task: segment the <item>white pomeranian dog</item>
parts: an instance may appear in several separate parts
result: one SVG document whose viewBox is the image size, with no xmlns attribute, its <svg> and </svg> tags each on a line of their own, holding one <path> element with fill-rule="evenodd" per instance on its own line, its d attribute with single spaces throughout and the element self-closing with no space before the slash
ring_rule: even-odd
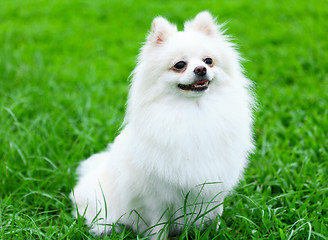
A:
<svg viewBox="0 0 328 240">
<path fill-rule="evenodd" d="M 177 234 L 182 230 L 187 217 L 190 223 L 201 225 L 206 220 L 215 220 L 223 211 L 222 203 L 226 195 L 235 187 L 242 176 L 250 154 L 254 148 L 252 142 L 252 108 L 254 101 L 250 88 L 252 84 L 243 74 L 239 55 L 210 14 L 206 11 L 199 13 L 193 20 L 185 22 L 184 31 L 178 31 L 176 27 L 160 16 L 153 20 L 151 30 L 139 56 L 138 63 L 134 71 L 128 100 L 127 111 L 122 131 L 106 151 L 94 155 L 82 162 L 78 169 L 78 183 L 70 195 L 75 207 L 75 215 L 82 215 L 93 232 L 99 235 L 108 234 L 116 222 L 129 226 L 141 233 L 153 234 L 152 239 L 164 239 L 173 234 Z"/>
</svg>

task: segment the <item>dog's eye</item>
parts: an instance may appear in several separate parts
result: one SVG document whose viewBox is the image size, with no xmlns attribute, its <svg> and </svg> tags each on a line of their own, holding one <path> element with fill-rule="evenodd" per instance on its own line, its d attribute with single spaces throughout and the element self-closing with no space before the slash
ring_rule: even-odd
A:
<svg viewBox="0 0 328 240">
<path fill-rule="evenodd" d="M 213 60 L 210 58 L 205 58 L 204 60 L 204 64 L 205 63 L 209 65 L 212 65 L 213 64 Z"/>
<path fill-rule="evenodd" d="M 187 64 L 185 63 L 187 62 L 181 61 L 177 62 L 174 66 L 173 65 L 174 69 L 179 70 L 181 70 L 185 68 Z"/>
</svg>

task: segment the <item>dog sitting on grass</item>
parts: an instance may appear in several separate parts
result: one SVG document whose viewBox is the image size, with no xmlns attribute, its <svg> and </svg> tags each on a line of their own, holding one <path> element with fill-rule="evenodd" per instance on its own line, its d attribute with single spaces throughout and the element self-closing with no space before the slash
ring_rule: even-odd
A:
<svg viewBox="0 0 328 240">
<path fill-rule="evenodd" d="M 243 74 L 239 54 L 208 12 L 201 12 L 193 20 L 185 22 L 184 31 L 178 31 L 176 27 L 160 16 L 153 20 L 151 30 L 138 58 L 138 63 L 133 73 L 132 83 L 129 95 L 126 115 L 123 129 L 106 151 L 94 155 L 82 162 L 78 170 L 78 182 L 71 195 L 73 202 L 76 207 L 75 214 L 83 216 L 93 232 L 98 235 L 110 233 L 112 224 L 119 222 L 141 232 L 152 232 L 154 239 L 165 238 L 170 234 L 177 234 L 182 230 L 185 220 L 182 216 L 186 216 L 198 226 L 205 220 L 215 220 L 223 211 L 222 202 L 229 191 L 233 189 L 241 178 L 249 156 L 253 149 L 252 138 L 252 105 L 254 101 L 250 89 L 251 83 Z M 164 227 L 168 221 L 172 221 L 168 228 Z"/>
</svg>

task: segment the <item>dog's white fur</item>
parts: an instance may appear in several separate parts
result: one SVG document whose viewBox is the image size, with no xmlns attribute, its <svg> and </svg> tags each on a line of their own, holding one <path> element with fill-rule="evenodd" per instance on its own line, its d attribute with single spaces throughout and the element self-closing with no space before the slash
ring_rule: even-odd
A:
<svg viewBox="0 0 328 240">
<path fill-rule="evenodd" d="M 137 66 L 133 73 L 132 83 L 128 101 L 127 112 L 123 129 L 106 151 L 94 155 L 82 162 L 78 170 L 79 180 L 71 195 L 73 201 L 80 215 L 84 215 L 87 224 L 92 226 L 91 230 L 97 234 L 108 233 L 112 228 L 106 224 L 112 224 L 118 221 L 141 231 L 160 222 L 166 222 L 169 218 L 182 216 L 185 197 L 189 192 L 187 213 L 204 212 L 206 207 L 214 209 L 205 218 L 214 219 L 223 212 L 222 202 L 227 193 L 237 184 L 247 163 L 248 156 L 253 149 L 252 138 L 252 105 L 254 101 L 249 89 L 250 81 L 243 76 L 239 55 L 210 14 L 202 11 L 192 20 L 185 23 L 184 31 L 180 32 L 177 28 L 162 17 L 155 18 L 152 24 L 152 29 L 145 44 L 142 48 Z M 208 79 L 211 81 L 207 90 L 202 92 L 186 91 L 178 88 L 178 84 L 189 84 L 196 80 L 194 70 L 198 65 L 206 67 Z M 188 63 L 184 72 L 172 70 L 172 66 L 181 59 Z M 180 218 L 169 229 L 178 232 L 185 219 Z M 215 66 L 209 66 L 202 61 L 207 57 L 212 57 Z M 162 226 L 158 224 L 152 232 L 159 232 Z M 143 218 L 138 220 L 137 214 L 130 212 L 134 210 Z"/>
</svg>

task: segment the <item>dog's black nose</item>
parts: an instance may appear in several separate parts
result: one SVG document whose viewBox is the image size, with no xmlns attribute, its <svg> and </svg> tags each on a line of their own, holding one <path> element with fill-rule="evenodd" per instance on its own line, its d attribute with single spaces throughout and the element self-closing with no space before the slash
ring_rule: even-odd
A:
<svg viewBox="0 0 328 240">
<path fill-rule="evenodd" d="M 206 67 L 202 66 L 198 66 L 194 69 L 194 73 L 199 76 L 204 76 L 205 75 L 207 70 Z"/>
</svg>

